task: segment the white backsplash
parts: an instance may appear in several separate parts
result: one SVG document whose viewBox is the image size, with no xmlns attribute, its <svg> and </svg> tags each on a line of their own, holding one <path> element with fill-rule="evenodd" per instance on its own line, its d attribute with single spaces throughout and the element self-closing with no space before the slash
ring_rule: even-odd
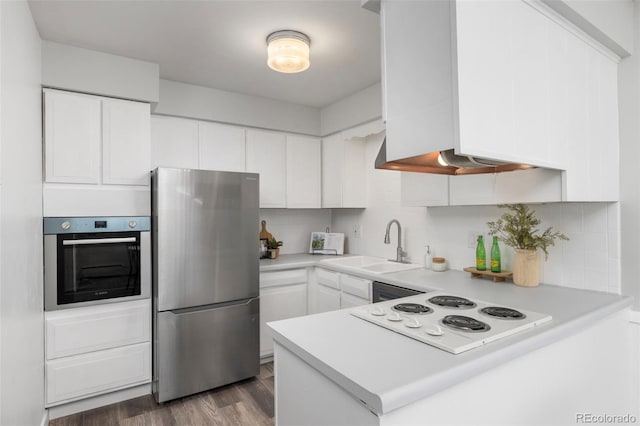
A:
<svg viewBox="0 0 640 426">
<path fill-rule="evenodd" d="M 383 242 L 386 223 L 392 218 L 397 218 L 403 226 L 403 244 L 412 262 L 423 263 L 424 245 L 429 244 L 434 254 L 446 258 L 449 268 L 459 270 L 475 264 L 475 247 L 468 247 L 468 232 L 479 231 L 485 232 L 485 246 L 489 254 L 491 242 L 486 223 L 497 218 L 506 211 L 495 206 L 465 206 L 461 207 L 402 208 L 373 207 L 362 210 L 333 210 L 333 226 L 336 232 L 344 232 L 348 235 L 346 244 L 349 253 L 394 258 L 397 244 L 395 224 L 391 230 L 391 244 L 386 246 Z M 619 203 L 556 203 L 531 206 L 542 220 L 541 229 L 551 226 L 569 237 L 570 241 L 559 241 L 549 249 L 549 259 L 545 262 L 541 253 L 541 282 L 568 287 L 585 289 L 620 294 L 619 211 Z M 513 250 L 500 243 L 503 269 L 511 269 Z M 361 224 L 361 238 L 353 239 L 348 232 L 356 224 Z"/>
<path fill-rule="evenodd" d="M 325 231 L 327 227 L 331 226 L 331 209 L 260 209 L 260 221 L 267 220 L 266 228 L 277 240 L 283 241 L 283 245 L 280 250 L 281 254 L 299 253 L 308 252 L 311 232 L 318 231 Z M 258 224 L 258 233 L 260 230 L 260 224 Z"/>
</svg>

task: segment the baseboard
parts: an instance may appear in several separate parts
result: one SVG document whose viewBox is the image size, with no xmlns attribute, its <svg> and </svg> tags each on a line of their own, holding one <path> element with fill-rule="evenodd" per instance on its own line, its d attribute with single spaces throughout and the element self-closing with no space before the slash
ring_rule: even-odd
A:
<svg viewBox="0 0 640 426">
<path fill-rule="evenodd" d="M 266 363 L 273 362 L 273 355 L 268 355 L 261 358 L 260 359 L 260 364 L 264 364 Z"/>
<path fill-rule="evenodd" d="M 45 409 L 43 415 L 41 422 L 40 421 L 40 426 L 48 426 L 49 422 L 49 413 L 47 409 Z"/>
<path fill-rule="evenodd" d="M 640 324 L 640 311 L 632 310 L 630 312 L 630 322 Z"/>
<path fill-rule="evenodd" d="M 125 389 L 93 397 L 60 405 L 49 407 L 48 414 L 50 420 L 108 405 L 142 396 L 151 394 L 151 383 Z"/>
</svg>

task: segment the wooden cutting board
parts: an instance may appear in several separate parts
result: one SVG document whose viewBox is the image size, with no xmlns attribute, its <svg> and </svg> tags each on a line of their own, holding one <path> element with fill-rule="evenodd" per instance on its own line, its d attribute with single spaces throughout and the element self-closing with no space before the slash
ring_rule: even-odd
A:
<svg viewBox="0 0 640 426">
<path fill-rule="evenodd" d="M 267 221 L 263 220 L 261 222 L 261 230 L 259 235 L 259 239 L 266 239 L 270 240 L 273 238 L 272 234 L 267 231 L 266 228 L 266 222 Z"/>
</svg>

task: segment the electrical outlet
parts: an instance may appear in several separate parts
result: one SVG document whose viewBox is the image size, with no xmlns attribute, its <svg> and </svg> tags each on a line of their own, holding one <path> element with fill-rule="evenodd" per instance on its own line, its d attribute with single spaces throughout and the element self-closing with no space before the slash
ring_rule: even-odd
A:
<svg viewBox="0 0 640 426">
<path fill-rule="evenodd" d="M 352 227 L 352 229 L 351 234 L 352 238 L 361 238 L 361 228 L 360 224 L 354 224 Z"/>
</svg>

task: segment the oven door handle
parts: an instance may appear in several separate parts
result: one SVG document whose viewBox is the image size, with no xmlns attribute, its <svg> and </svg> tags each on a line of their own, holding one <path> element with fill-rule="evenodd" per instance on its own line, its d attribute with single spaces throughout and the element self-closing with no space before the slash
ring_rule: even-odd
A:
<svg viewBox="0 0 640 426">
<path fill-rule="evenodd" d="M 68 240 L 63 240 L 63 245 L 66 246 L 82 245 L 99 244 L 122 243 L 136 242 L 136 237 L 124 237 L 120 238 L 106 238 L 90 239 Z"/>
</svg>

